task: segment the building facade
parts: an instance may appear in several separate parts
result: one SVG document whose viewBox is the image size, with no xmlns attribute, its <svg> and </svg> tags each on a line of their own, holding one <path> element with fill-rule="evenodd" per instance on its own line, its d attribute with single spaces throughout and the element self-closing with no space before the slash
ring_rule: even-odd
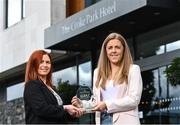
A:
<svg viewBox="0 0 180 125">
<path fill-rule="evenodd" d="M 24 123 L 24 118 L 23 91 L 25 65 L 27 60 L 32 52 L 37 49 L 46 49 L 52 54 L 54 68 L 53 77 L 53 81 L 56 86 L 63 85 L 69 85 L 69 89 L 79 85 L 86 85 L 92 88 L 92 83 L 93 71 L 97 64 L 101 44 L 107 35 L 112 32 L 117 32 L 122 34 L 127 40 L 133 57 L 134 63 L 140 65 L 143 81 L 143 92 L 141 101 L 139 107 L 139 115 L 142 124 L 176 124 L 180 123 L 180 96 L 179 92 L 180 88 L 179 83 L 175 86 L 168 81 L 165 71 L 171 64 L 174 59 L 180 57 L 180 0 L 90 0 L 16 0 L 16 4 L 11 0 L 1 0 L 0 3 L 0 86 L 0 123 L 14 124 L 15 123 Z M 71 123 L 94 123 L 94 114 L 88 114 Z M 71 94 L 64 90 L 60 90 L 69 97 L 65 103 L 69 103 L 70 97 L 77 93 L 73 90 Z M 18 17 L 15 13 L 14 7 L 20 8 Z M 15 18 L 17 20 L 11 20 Z"/>
</svg>

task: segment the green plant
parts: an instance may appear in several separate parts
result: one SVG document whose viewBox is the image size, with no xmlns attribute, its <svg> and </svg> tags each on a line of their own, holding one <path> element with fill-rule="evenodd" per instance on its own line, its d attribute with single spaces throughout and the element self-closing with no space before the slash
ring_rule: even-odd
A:
<svg viewBox="0 0 180 125">
<path fill-rule="evenodd" d="M 171 85 L 174 86 L 180 85 L 180 57 L 178 57 L 174 59 L 169 67 L 164 71 L 167 76 L 167 78 Z"/>
<path fill-rule="evenodd" d="M 76 93 L 78 86 L 77 84 L 70 84 L 69 81 L 63 81 L 60 79 L 58 83 L 57 90 L 59 94 L 60 92 L 60 96 L 61 95 L 63 99 L 63 103 L 66 104 L 71 104 L 71 101 L 72 97 L 76 95 Z"/>
</svg>

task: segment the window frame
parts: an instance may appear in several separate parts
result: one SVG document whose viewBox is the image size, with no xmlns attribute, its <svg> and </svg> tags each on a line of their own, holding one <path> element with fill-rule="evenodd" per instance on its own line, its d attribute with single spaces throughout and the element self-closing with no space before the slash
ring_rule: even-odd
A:
<svg viewBox="0 0 180 125">
<path fill-rule="evenodd" d="M 24 13 L 25 9 L 24 8 L 25 4 L 24 6 L 24 0 L 20 0 L 21 2 L 21 6 L 20 4 L 21 8 L 21 16 L 20 20 L 15 23 L 14 23 L 11 25 L 8 24 L 9 16 L 8 11 L 9 13 L 9 9 L 8 6 L 9 0 L 5 0 L 5 29 L 6 29 L 21 21 L 25 16 Z"/>
</svg>

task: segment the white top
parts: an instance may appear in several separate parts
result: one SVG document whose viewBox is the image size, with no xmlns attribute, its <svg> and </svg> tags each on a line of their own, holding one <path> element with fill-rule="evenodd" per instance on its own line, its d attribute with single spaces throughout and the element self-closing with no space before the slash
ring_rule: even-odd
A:
<svg viewBox="0 0 180 125">
<path fill-rule="evenodd" d="M 100 91 L 102 97 L 102 101 L 105 101 L 107 103 L 111 103 L 115 101 L 119 98 L 123 97 L 127 91 L 127 84 L 125 82 L 121 84 L 114 83 L 114 81 L 112 80 L 107 80 L 106 88 L 105 90 L 101 88 Z"/>
<path fill-rule="evenodd" d="M 115 100 L 117 97 L 119 87 L 120 86 L 116 84 L 116 85 L 113 84 L 113 80 L 107 80 L 106 87 L 106 89 L 105 90 L 101 88 L 102 100 L 103 101 L 108 101 Z"/>
<path fill-rule="evenodd" d="M 120 89 L 118 89 L 118 93 L 116 99 L 112 100 L 105 101 L 107 108 L 107 112 L 109 113 L 113 113 L 113 124 L 119 125 L 130 124 L 135 125 L 140 124 L 138 114 L 138 105 L 140 101 L 142 92 L 142 87 L 143 87 L 140 69 L 141 68 L 137 65 L 132 64 L 130 67 L 128 77 L 128 84 L 124 83 L 122 84 L 118 84 L 120 87 Z M 98 102 L 99 102 L 101 98 L 101 92 L 100 87 L 96 87 L 96 82 L 98 73 L 98 69 L 97 68 L 94 72 L 93 83 L 93 92 L 96 96 L 97 94 Z M 100 120 L 101 118 L 100 112 L 96 112 L 96 124 L 100 124 Z M 115 98 L 113 93 L 112 95 L 110 94 L 112 98 Z"/>
<path fill-rule="evenodd" d="M 52 93 L 55 97 L 57 99 L 58 105 L 63 105 L 63 102 L 61 98 L 51 87 L 47 86 L 51 91 Z"/>
</svg>

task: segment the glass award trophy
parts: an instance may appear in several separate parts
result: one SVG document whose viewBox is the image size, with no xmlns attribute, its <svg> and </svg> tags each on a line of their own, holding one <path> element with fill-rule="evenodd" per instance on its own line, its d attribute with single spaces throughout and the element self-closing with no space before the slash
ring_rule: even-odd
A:
<svg viewBox="0 0 180 125">
<path fill-rule="evenodd" d="M 81 100 L 83 104 L 82 105 L 86 113 L 92 113 L 92 109 L 97 105 L 97 98 L 92 94 L 92 90 L 87 86 L 83 85 L 84 86 L 80 86 L 77 91 L 77 97 Z"/>
</svg>

